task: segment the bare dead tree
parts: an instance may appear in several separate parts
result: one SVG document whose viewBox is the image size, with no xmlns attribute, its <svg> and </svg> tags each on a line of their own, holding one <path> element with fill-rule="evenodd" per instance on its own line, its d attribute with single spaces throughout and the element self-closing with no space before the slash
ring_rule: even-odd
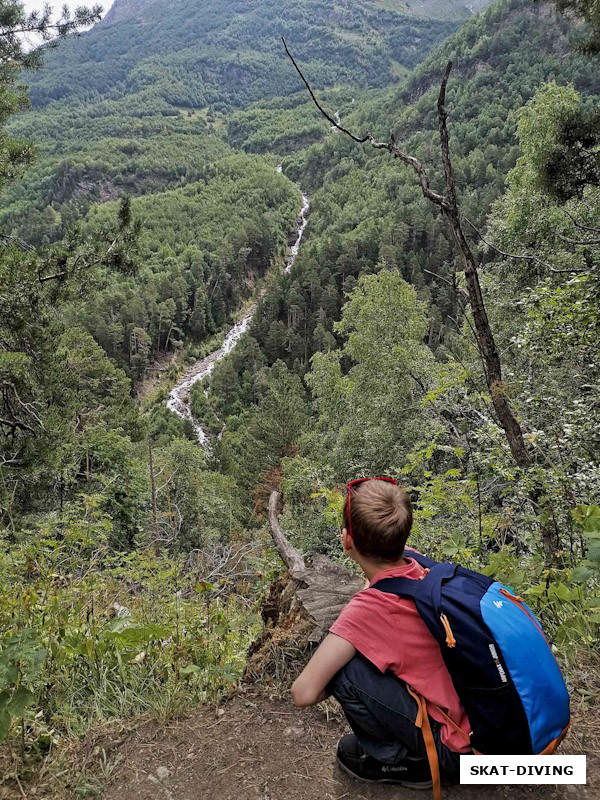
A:
<svg viewBox="0 0 600 800">
<path fill-rule="evenodd" d="M 406 152 L 399 146 L 392 131 L 388 142 L 377 141 L 369 131 L 363 136 L 358 136 L 341 125 L 322 107 L 288 47 L 286 41 L 282 39 L 286 53 L 309 92 L 320 113 L 336 128 L 359 144 L 369 144 L 373 149 L 387 152 L 413 170 L 419 182 L 423 196 L 438 208 L 447 223 L 463 264 L 468 298 L 472 313 L 477 346 L 481 356 L 487 385 L 497 419 L 503 431 L 514 461 L 520 467 L 526 469 L 534 465 L 534 460 L 526 444 L 520 423 L 512 407 L 503 378 L 501 359 L 487 314 L 480 281 L 477 262 L 463 230 L 450 151 L 446 102 L 447 85 L 453 64 L 449 61 L 443 73 L 437 103 L 438 121 L 445 186 L 444 194 L 432 189 L 426 168 L 420 160 Z M 547 561 L 552 560 L 556 544 L 554 532 L 542 524 L 541 531 Z M 542 494 L 541 487 L 532 489 L 530 499 L 534 507 L 538 508 Z"/>
<path fill-rule="evenodd" d="M 475 326 L 477 344 L 484 361 L 487 384 L 498 419 L 505 433 L 512 455 L 519 466 L 530 466 L 532 460 L 524 440 L 520 425 L 511 407 L 503 380 L 501 361 L 487 314 L 481 288 L 477 263 L 463 230 L 457 199 L 456 185 L 451 161 L 447 123 L 446 93 L 452 62 L 448 62 L 442 79 L 438 100 L 438 121 L 445 180 L 445 193 L 441 194 L 431 188 L 427 172 L 422 162 L 399 147 L 393 135 L 388 142 L 379 142 L 369 133 L 362 137 L 356 136 L 340 125 L 319 104 L 307 81 L 283 40 L 286 51 L 296 70 L 309 90 L 318 109 L 334 126 L 358 143 L 369 143 L 373 149 L 386 151 L 413 169 L 419 180 L 423 196 L 440 209 L 449 226 L 452 236 L 463 262 L 467 289 Z"/>
<path fill-rule="evenodd" d="M 293 588 L 293 593 L 303 611 L 304 615 L 311 620 L 311 631 L 308 641 L 318 643 L 326 633 L 330 626 L 353 595 L 364 586 L 363 580 L 341 565 L 333 562 L 324 555 L 313 555 L 308 564 L 298 550 L 291 544 L 281 527 L 278 516 L 279 494 L 276 490 L 270 494 L 269 507 L 269 523 L 272 538 L 276 549 L 288 570 Z"/>
</svg>

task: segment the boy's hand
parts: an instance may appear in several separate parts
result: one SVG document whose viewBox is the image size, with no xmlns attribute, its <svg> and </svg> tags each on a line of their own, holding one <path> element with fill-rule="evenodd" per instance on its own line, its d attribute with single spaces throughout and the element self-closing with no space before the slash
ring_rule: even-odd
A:
<svg viewBox="0 0 600 800">
<path fill-rule="evenodd" d="M 292 685 L 292 696 L 295 705 L 301 707 L 311 706 L 329 697 L 326 687 L 337 672 L 353 658 L 356 652 L 355 647 L 343 638 L 330 633 L 323 641 L 301 674 Z"/>
</svg>

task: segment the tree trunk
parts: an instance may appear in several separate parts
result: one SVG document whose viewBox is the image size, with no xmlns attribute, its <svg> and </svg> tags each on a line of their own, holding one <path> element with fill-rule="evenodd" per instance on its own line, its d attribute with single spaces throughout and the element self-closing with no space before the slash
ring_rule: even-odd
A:
<svg viewBox="0 0 600 800">
<path fill-rule="evenodd" d="M 512 410 L 505 389 L 500 358 L 485 307 L 476 263 L 461 226 L 457 209 L 444 208 L 443 213 L 450 227 L 454 240 L 463 260 L 466 281 L 476 334 L 478 348 L 483 359 L 486 381 L 498 420 L 504 432 L 513 457 L 519 467 L 530 467 L 532 461 L 524 441 L 521 427 Z"/>
<path fill-rule="evenodd" d="M 156 490 L 152 444 L 150 437 L 148 440 L 149 461 L 151 484 L 152 511 L 153 519 L 153 540 L 155 553 L 158 554 L 159 550 L 159 537 L 158 516 L 157 509 Z"/>
</svg>

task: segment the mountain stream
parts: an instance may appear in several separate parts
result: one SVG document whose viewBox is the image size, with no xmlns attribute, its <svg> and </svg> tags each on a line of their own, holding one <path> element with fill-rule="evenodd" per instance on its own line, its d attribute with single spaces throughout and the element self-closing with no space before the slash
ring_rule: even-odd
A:
<svg viewBox="0 0 600 800">
<path fill-rule="evenodd" d="M 243 316 L 227 333 L 221 347 L 193 364 L 168 394 L 167 408 L 184 420 L 190 420 L 200 444 L 206 447 L 208 440 L 208 436 L 201 422 L 192 415 L 190 391 L 193 385 L 202 380 L 212 372 L 216 364 L 235 347 L 240 338 L 248 328 L 258 306 L 254 302 Z M 310 199 L 302 192 L 302 207 L 298 220 L 297 236 L 290 250 L 284 270 L 289 273 L 297 257 L 307 224 L 310 207 Z"/>
</svg>

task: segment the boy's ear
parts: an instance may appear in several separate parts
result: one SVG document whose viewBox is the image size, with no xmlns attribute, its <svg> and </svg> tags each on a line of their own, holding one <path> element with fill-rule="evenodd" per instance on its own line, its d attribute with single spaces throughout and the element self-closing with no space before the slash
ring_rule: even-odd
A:
<svg viewBox="0 0 600 800">
<path fill-rule="evenodd" d="M 345 551 L 350 551 L 354 548 L 353 541 L 352 537 L 346 528 L 343 528 L 342 533 L 342 541 L 343 547 Z"/>
</svg>

